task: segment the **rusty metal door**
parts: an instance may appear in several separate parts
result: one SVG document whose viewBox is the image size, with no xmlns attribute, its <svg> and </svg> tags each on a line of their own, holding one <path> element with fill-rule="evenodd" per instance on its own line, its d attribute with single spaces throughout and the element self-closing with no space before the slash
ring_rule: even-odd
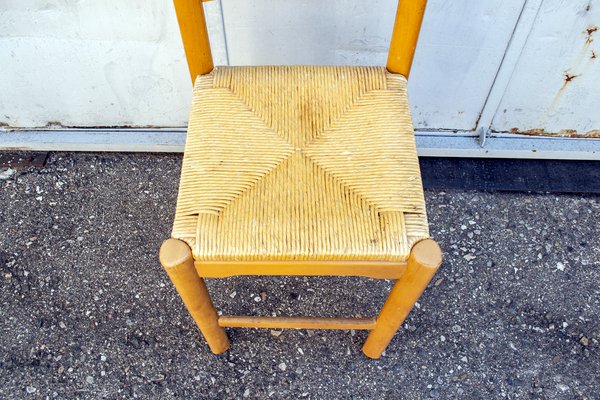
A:
<svg viewBox="0 0 600 400">
<path fill-rule="evenodd" d="M 522 44 L 513 49 L 518 55 L 513 65 L 509 65 L 509 78 L 496 84 L 502 92 L 489 126 L 492 135 L 522 133 L 530 135 L 594 138 L 600 138 L 600 43 L 600 0 L 544 0 L 531 2 L 530 17 L 518 21 L 521 28 Z"/>
</svg>

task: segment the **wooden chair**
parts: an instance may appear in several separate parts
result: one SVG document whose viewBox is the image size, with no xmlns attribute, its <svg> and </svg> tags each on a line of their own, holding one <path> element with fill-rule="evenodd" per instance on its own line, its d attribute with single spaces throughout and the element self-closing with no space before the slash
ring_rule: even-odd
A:
<svg viewBox="0 0 600 400">
<path fill-rule="evenodd" d="M 195 0 L 174 0 L 175 6 L 192 79 L 195 83 L 172 238 L 163 243 L 160 253 L 161 262 L 212 351 L 217 354 L 228 350 L 229 344 L 224 328 L 248 328 L 366 329 L 371 331 L 362 350 L 369 357 L 378 359 L 441 264 L 441 250 L 429 237 L 423 192 L 406 89 L 406 85 L 425 7 L 426 0 L 399 0 L 387 67 L 333 67 L 299 66 L 235 67 L 213 67 L 202 2 Z M 202 278 L 221 278 L 235 275 L 358 276 L 376 278 L 397 279 L 378 317 L 361 319 L 292 317 L 218 316 Z"/>
</svg>

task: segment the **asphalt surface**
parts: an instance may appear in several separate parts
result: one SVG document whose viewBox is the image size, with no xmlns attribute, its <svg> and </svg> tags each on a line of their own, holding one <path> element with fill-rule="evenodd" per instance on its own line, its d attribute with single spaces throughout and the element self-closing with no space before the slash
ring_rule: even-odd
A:
<svg viewBox="0 0 600 400">
<path fill-rule="evenodd" d="M 0 399 L 41 398 L 221 398 L 336 399 L 340 398 L 409 399 L 432 398 L 479 398 L 600 399 L 600 200 L 599 196 L 451 191 L 426 191 L 432 235 L 446 252 L 444 265 L 380 360 L 369 360 L 359 351 L 367 333 L 358 331 L 228 330 L 233 347 L 223 356 L 211 355 L 157 260 L 159 246 L 169 235 L 176 200 L 180 155 L 128 155 L 50 154 L 45 167 L 0 171 Z M 208 281 L 216 305 L 225 313 L 267 315 L 369 316 L 377 313 L 392 282 L 355 278 L 246 278 Z"/>
</svg>

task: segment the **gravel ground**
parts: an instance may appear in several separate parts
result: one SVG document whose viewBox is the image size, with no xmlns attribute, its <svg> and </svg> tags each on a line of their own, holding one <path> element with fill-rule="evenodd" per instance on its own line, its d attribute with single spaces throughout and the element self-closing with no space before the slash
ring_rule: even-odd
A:
<svg viewBox="0 0 600 400">
<path fill-rule="evenodd" d="M 380 361 L 369 360 L 359 351 L 367 333 L 347 331 L 229 330 L 233 348 L 222 356 L 211 355 L 158 262 L 158 247 L 169 234 L 175 204 L 180 163 L 180 156 L 145 155 L 51 154 L 44 168 L 0 172 L 0 398 L 309 398 L 479 398 L 600 399 L 600 223 L 600 197 L 577 195 L 430 191 L 426 193 L 432 233 L 446 253 L 444 265 Z M 374 314 L 387 295 L 391 282 L 356 278 L 233 278 L 208 282 L 216 304 L 226 313 L 247 314 L 368 316 Z"/>
</svg>

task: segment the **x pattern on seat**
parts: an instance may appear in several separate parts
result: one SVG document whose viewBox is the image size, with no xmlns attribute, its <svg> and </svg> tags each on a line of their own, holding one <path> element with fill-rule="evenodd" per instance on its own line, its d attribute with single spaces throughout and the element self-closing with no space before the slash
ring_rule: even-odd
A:
<svg viewBox="0 0 600 400">
<path fill-rule="evenodd" d="M 187 241 L 196 260 L 370 260 L 405 261 L 415 241 L 428 237 L 424 201 L 404 78 L 377 67 L 328 67 L 283 66 L 279 67 L 218 67 L 212 73 L 197 77 L 187 139 L 173 237 Z"/>
</svg>

